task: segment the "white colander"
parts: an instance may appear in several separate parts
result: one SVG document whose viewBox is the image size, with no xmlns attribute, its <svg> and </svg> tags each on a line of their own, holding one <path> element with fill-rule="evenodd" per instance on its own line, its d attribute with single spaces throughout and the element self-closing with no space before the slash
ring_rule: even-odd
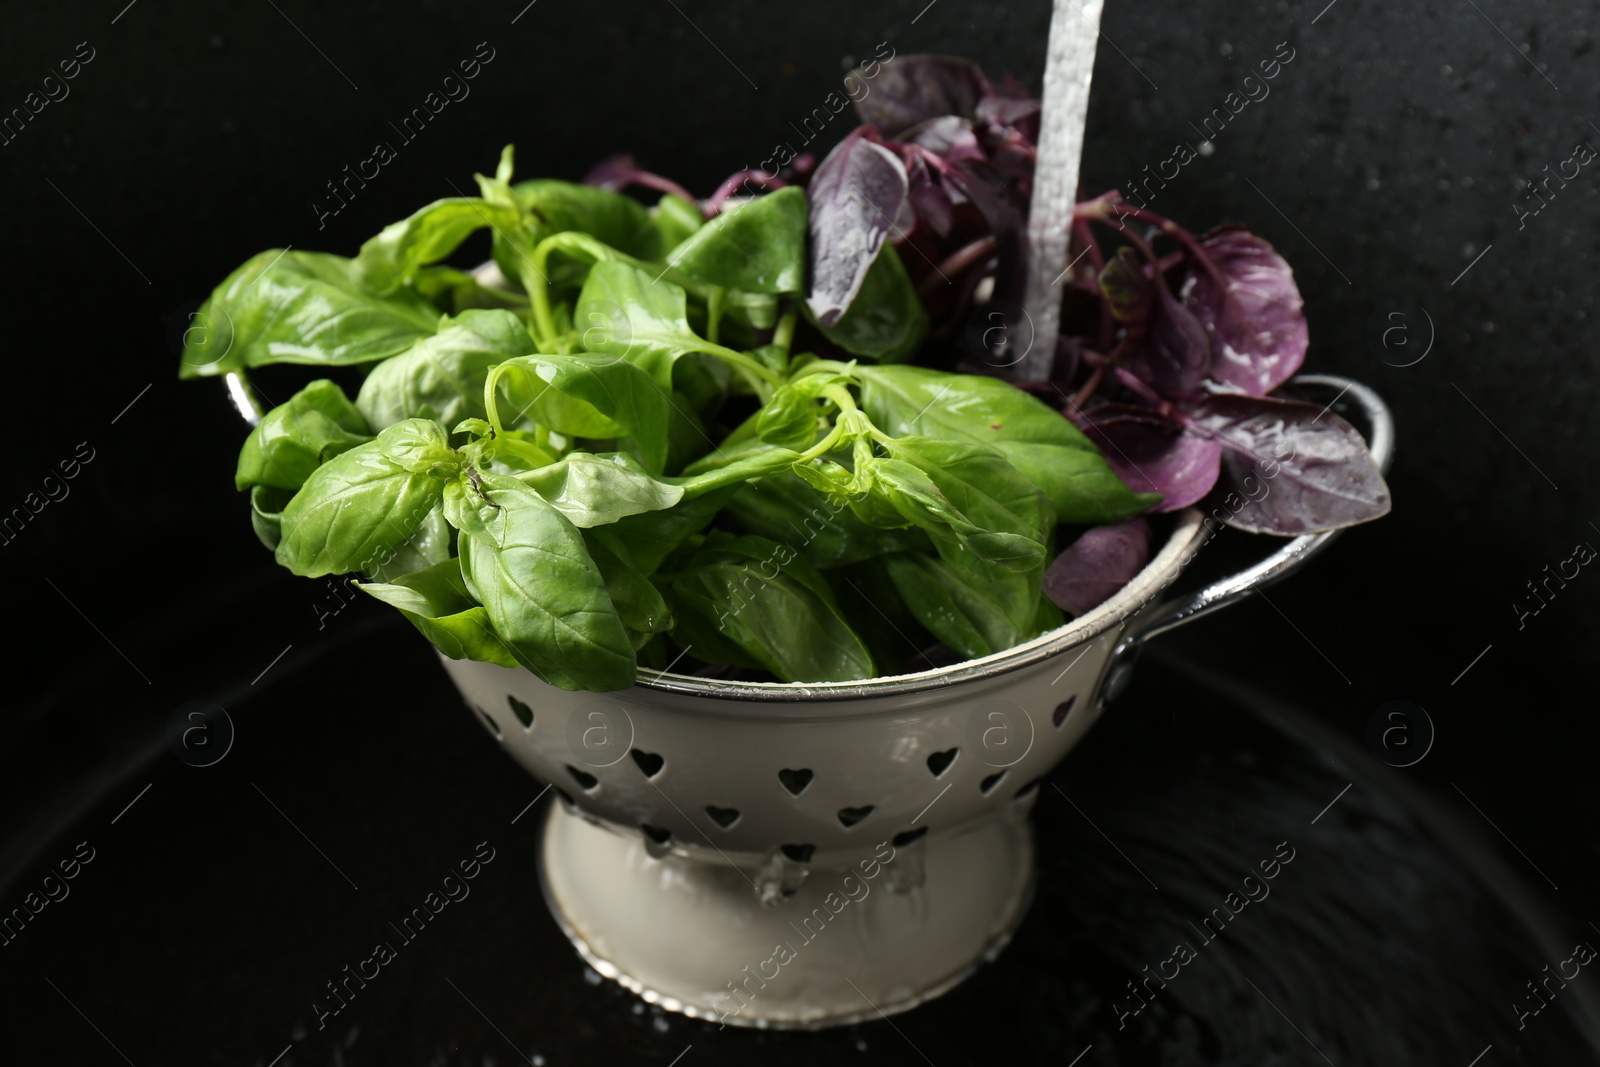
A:
<svg viewBox="0 0 1600 1067">
<path fill-rule="evenodd" d="M 668 673 L 643 674 L 633 689 L 609 694 L 575 693 L 548 686 L 530 673 L 477 662 L 443 660 L 467 703 L 514 758 L 561 794 L 546 820 L 541 855 L 545 895 L 558 922 L 590 965 L 655 1004 L 732 1025 L 806 1027 L 841 1024 L 907 1009 L 951 987 L 1002 948 L 1026 910 L 1034 875 L 1027 819 L 1040 780 L 1081 737 L 1121 687 L 1145 639 L 1240 598 L 1296 569 L 1336 536 L 1327 532 L 1289 540 L 1262 563 L 1173 604 L 1152 606 L 1208 538 L 1216 524 L 1190 509 L 1142 573 L 1110 600 L 1054 632 L 999 654 L 927 672 L 859 682 L 804 685 L 715 681 Z M 1303 391 L 1325 391 L 1359 410 L 1380 467 L 1386 468 L 1393 445 L 1388 411 L 1372 391 L 1342 378 L 1304 376 L 1294 382 Z"/>
</svg>

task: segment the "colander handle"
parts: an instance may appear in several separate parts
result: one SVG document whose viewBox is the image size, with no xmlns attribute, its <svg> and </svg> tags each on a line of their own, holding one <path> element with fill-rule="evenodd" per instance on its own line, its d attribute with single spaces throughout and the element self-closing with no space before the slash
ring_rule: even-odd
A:
<svg viewBox="0 0 1600 1067">
<path fill-rule="evenodd" d="M 1146 641 L 1249 596 L 1255 592 L 1292 574 L 1325 548 L 1343 531 L 1333 530 L 1295 537 L 1255 565 L 1211 584 L 1187 597 L 1158 606 L 1137 621 L 1116 646 L 1106 669 L 1100 699 L 1109 703 L 1125 688 L 1133 663 Z M 1355 426 L 1365 431 L 1371 453 L 1381 472 L 1387 473 L 1393 453 L 1394 433 L 1392 416 L 1386 404 L 1373 390 L 1353 380 L 1331 375 L 1301 375 L 1291 382 L 1301 393 L 1330 395 L 1329 407 L 1348 401 Z"/>
</svg>

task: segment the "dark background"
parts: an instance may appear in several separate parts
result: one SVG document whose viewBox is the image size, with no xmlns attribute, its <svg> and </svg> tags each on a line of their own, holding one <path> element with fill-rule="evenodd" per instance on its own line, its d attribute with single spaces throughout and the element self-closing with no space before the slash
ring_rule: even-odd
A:
<svg viewBox="0 0 1600 1067">
<path fill-rule="evenodd" d="M 703 195 L 731 171 L 760 162 L 879 41 L 904 53 L 954 51 L 1038 89 L 1049 5 L 955 0 L 809 5 L 596 2 L 339 4 L 265 0 L 227 7 L 112 1 L 13 7 L 7 12 L 0 108 L 9 112 L 85 40 L 95 57 L 0 155 L 9 304 L 6 383 L 12 411 L 0 511 L 10 511 L 84 441 L 95 453 L 61 499 L 0 548 L 11 619 L 6 710 L 0 721 L 0 880 L 7 909 L 53 837 L 120 788 L 185 700 L 243 701 L 252 679 L 290 645 L 276 671 L 332 654 L 337 640 L 316 629 L 314 586 L 277 571 L 255 540 L 230 476 L 243 429 L 217 381 L 177 382 L 176 342 L 194 305 L 254 251 L 282 245 L 349 253 L 384 224 L 492 169 L 503 143 L 517 144 L 519 175 L 579 178 L 593 161 L 622 150 Z M 1600 582 L 1587 568 L 1521 629 L 1511 603 L 1583 541 L 1600 547 L 1595 309 L 1600 183 L 1592 164 L 1519 230 L 1523 184 L 1600 137 L 1597 8 L 1537 1 L 1136 4 L 1110 0 L 1098 57 L 1083 173 L 1087 195 L 1129 182 L 1159 159 L 1285 40 L 1296 58 L 1150 206 L 1194 229 L 1237 220 L 1268 236 L 1296 268 L 1312 333 L 1307 368 L 1368 382 L 1392 404 L 1399 431 L 1391 516 L 1347 535 L 1308 571 L 1273 592 L 1164 640 L 1174 652 L 1311 711 L 1328 730 L 1360 746 L 1375 708 L 1399 698 L 1425 707 L 1437 732 L 1426 760 L 1406 769 L 1370 768 L 1421 789 L 1474 824 L 1578 939 L 1600 915 L 1593 668 Z M 452 103 L 410 144 L 389 129 L 482 42 L 495 51 L 463 102 Z M 321 230 L 312 201 L 382 140 L 399 155 Z M 1411 347 L 1383 350 L 1369 325 L 1402 310 Z M 80 1027 L 59 1001 L 41 1001 L 29 1027 Z M 1458 982 L 1516 993 L 1519 976 L 1461 973 Z M 424 657 L 423 646 L 394 630 L 379 655 Z M 321 714 L 362 696 L 357 666 Z M 350 753 L 347 788 L 384 769 Z M 1186 703 L 1181 685 L 1160 695 L 1179 730 Z M 260 378 L 270 397 L 304 379 L 292 371 Z M 87 960 L 73 981 L 86 998 L 97 985 Z M 325 755 L 315 729 L 295 743 Z"/>
</svg>

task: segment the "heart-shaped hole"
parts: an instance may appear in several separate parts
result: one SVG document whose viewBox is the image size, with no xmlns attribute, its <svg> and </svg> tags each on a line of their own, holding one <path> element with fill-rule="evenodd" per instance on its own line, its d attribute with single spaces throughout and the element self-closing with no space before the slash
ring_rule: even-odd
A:
<svg viewBox="0 0 1600 1067">
<path fill-rule="evenodd" d="M 532 727 L 534 720 L 534 713 L 528 705 L 512 695 L 508 695 L 507 700 L 513 713 L 524 728 L 528 729 Z"/>
<path fill-rule="evenodd" d="M 720 827 L 724 829 L 730 828 L 741 816 L 739 809 L 718 807 L 714 805 L 707 805 L 705 810 L 709 818 Z"/>
<path fill-rule="evenodd" d="M 929 769 L 935 777 L 942 775 L 954 761 L 958 753 L 957 747 L 940 752 L 935 752 L 928 757 L 926 762 Z"/>
<path fill-rule="evenodd" d="M 797 797 L 806 789 L 814 777 L 814 772 L 808 769 L 782 769 L 777 773 L 781 783 L 788 792 Z"/>
<path fill-rule="evenodd" d="M 922 827 L 897 834 L 893 839 L 893 845 L 898 848 L 907 846 L 921 840 L 927 833 L 927 827 Z"/>
<path fill-rule="evenodd" d="M 500 727 L 492 717 L 485 711 L 481 708 L 474 705 L 474 709 L 497 740 L 502 739 L 502 733 Z"/>
<path fill-rule="evenodd" d="M 640 828 L 644 835 L 651 841 L 659 845 L 665 844 L 671 840 L 673 834 L 670 830 L 641 823 Z"/>
<path fill-rule="evenodd" d="M 1054 726 L 1059 728 L 1076 703 L 1076 694 L 1057 705 L 1052 715 L 1052 721 Z"/>
<path fill-rule="evenodd" d="M 664 765 L 664 758 L 659 755 L 643 751 L 635 748 L 630 750 L 630 754 L 638 767 L 648 778 L 652 778 L 660 773 Z"/>
<path fill-rule="evenodd" d="M 1006 770 L 1002 770 L 997 773 L 984 778 L 980 784 L 980 789 L 982 793 L 986 795 L 990 793 L 1008 773 Z"/>
<path fill-rule="evenodd" d="M 1041 779 L 1035 778 L 1027 783 L 1014 794 L 1014 799 L 1022 799 L 1034 793 L 1038 790 Z"/>
<path fill-rule="evenodd" d="M 840 823 L 847 828 L 852 827 L 862 821 L 875 810 L 875 806 L 869 805 L 858 807 L 846 807 L 839 810 L 837 816 Z"/>
<path fill-rule="evenodd" d="M 811 844 L 785 844 L 780 847 L 780 851 L 791 860 L 798 863 L 808 863 L 815 851 L 815 846 Z"/>
<path fill-rule="evenodd" d="M 571 776 L 583 790 L 590 791 L 598 787 L 598 779 L 594 776 L 567 764 L 566 769 Z"/>
</svg>

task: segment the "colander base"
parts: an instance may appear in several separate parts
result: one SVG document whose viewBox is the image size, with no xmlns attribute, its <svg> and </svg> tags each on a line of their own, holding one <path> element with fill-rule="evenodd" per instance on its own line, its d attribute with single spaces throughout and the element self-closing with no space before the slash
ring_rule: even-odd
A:
<svg viewBox="0 0 1600 1067">
<path fill-rule="evenodd" d="M 844 867 L 812 869 L 797 891 L 769 907 L 760 904 L 757 872 L 675 853 L 652 858 L 636 832 L 616 832 L 551 806 L 540 847 L 543 889 L 552 913 L 582 957 L 599 973 L 663 1008 L 728 1026 L 815 1029 L 864 1021 L 910 1009 L 949 990 L 1000 953 L 1027 910 L 1034 884 L 1033 842 L 1026 820 L 987 819 L 895 850 L 886 865 L 870 862 L 889 853 L 873 842 L 864 843 L 860 859 Z"/>
</svg>

